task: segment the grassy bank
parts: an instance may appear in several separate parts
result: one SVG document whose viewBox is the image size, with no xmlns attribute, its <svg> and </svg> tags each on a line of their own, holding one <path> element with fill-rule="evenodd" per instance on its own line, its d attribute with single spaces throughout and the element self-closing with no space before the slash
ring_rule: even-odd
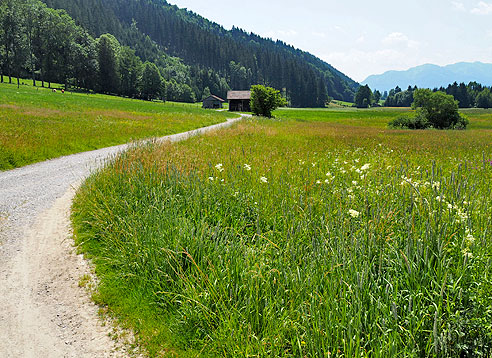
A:
<svg viewBox="0 0 492 358">
<path fill-rule="evenodd" d="M 380 111 L 368 111 L 364 120 L 358 114 L 333 114 L 329 111 L 284 111 L 276 114 L 290 119 L 245 121 L 228 130 L 172 145 L 142 147 L 127 153 L 90 178 L 78 192 L 73 208 L 76 239 L 82 250 L 94 259 L 101 282 L 97 299 L 137 331 L 139 342 L 155 357 L 176 354 L 181 356 L 270 357 L 472 357 L 490 354 L 492 342 L 491 188 L 492 170 L 491 130 L 445 131 L 403 131 L 383 129 Z M 482 118 L 484 126 L 490 128 L 492 117 Z"/>
<path fill-rule="evenodd" d="M 0 170 L 5 170 L 44 160 L 75 153 L 125 143 L 132 140 L 165 135 L 181 132 L 225 121 L 230 114 L 203 110 L 194 105 L 171 103 L 154 103 L 102 95 L 53 92 L 47 89 L 22 86 L 18 89 L 16 85 L 0 84 Z"/>
</svg>

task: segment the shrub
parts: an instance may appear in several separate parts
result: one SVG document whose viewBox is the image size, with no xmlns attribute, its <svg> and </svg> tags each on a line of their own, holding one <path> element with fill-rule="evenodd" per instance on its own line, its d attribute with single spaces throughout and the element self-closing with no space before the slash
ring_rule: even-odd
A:
<svg viewBox="0 0 492 358">
<path fill-rule="evenodd" d="M 426 129 L 430 127 L 430 125 L 426 118 L 420 115 L 414 116 L 402 116 L 395 119 L 389 123 L 389 127 L 393 128 L 416 129 Z"/>
<path fill-rule="evenodd" d="M 389 127 L 416 129 L 434 128 L 439 129 L 465 129 L 469 123 L 468 119 L 458 112 L 458 103 L 452 95 L 448 95 L 443 92 L 433 92 L 428 89 L 419 89 L 414 91 L 414 101 L 411 107 L 417 111 L 415 117 L 401 117 L 396 119 L 389 123 Z"/>
</svg>

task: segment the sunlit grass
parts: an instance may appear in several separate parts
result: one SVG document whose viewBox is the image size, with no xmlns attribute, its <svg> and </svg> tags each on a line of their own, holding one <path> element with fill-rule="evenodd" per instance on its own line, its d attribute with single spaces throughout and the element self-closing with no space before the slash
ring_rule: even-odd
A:
<svg viewBox="0 0 492 358">
<path fill-rule="evenodd" d="M 175 353 L 193 356 L 260 357 L 470 357 L 490 355 L 492 342 L 491 217 L 492 142 L 490 130 L 444 131 L 417 131 L 391 130 L 382 125 L 386 111 L 369 111 L 359 116 L 321 111 L 282 111 L 275 115 L 292 119 L 242 121 L 231 129 L 173 145 L 145 146 L 128 152 L 89 179 L 77 194 L 73 217 L 78 245 L 94 259 L 101 282 L 98 299 L 138 332 L 137 337 L 153 356 Z M 482 116 L 482 127 L 490 127 L 492 118 Z"/>
<path fill-rule="evenodd" d="M 90 94 L 53 92 L 49 89 L 35 88 L 28 86 L 22 86 L 18 89 L 16 85 L 0 84 L 0 171 L 60 156 L 124 143 L 133 140 L 166 135 L 185 131 L 225 121 L 232 114 L 201 110 L 197 105 L 174 103 L 156 103 L 110 96 Z"/>
</svg>

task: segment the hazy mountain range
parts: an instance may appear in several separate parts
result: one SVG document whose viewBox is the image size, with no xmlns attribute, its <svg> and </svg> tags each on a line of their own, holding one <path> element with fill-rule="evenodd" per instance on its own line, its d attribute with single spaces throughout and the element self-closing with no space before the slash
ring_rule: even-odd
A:
<svg viewBox="0 0 492 358">
<path fill-rule="evenodd" d="M 371 89 L 377 89 L 381 91 L 389 90 L 398 86 L 404 90 L 409 86 L 416 86 L 420 88 L 438 88 L 456 82 L 460 83 L 462 82 L 467 83 L 475 81 L 484 85 L 488 86 L 492 85 L 492 64 L 479 62 L 467 63 L 469 62 L 462 62 L 451 65 L 443 66 L 428 64 L 415 67 L 405 71 L 388 71 L 379 75 L 372 75 L 362 82 L 362 84 L 368 84 Z"/>
</svg>

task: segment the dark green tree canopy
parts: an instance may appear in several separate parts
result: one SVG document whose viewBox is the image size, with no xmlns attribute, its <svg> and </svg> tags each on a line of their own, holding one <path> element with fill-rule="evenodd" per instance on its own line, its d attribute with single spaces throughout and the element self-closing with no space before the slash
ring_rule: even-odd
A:
<svg viewBox="0 0 492 358">
<path fill-rule="evenodd" d="M 359 108 L 367 108 L 371 105 L 373 97 L 372 92 L 368 85 L 363 85 L 365 86 L 360 86 L 358 90 L 357 91 L 355 98 L 355 105 Z"/>
<path fill-rule="evenodd" d="M 119 75 L 118 60 L 120 52 L 120 45 L 117 39 L 112 34 L 103 34 L 98 40 L 97 44 L 99 69 L 99 87 L 102 92 L 107 93 L 118 93 L 119 87 Z"/>
<path fill-rule="evenodd" d="M 146 62 L 144 65 L 141 84 L 142 96 L 147 99 L 150 100 L 157 98 L 162 95 L 163 91 L 163 81 L 158 68 L 154 63 Z"/>
</svg>

